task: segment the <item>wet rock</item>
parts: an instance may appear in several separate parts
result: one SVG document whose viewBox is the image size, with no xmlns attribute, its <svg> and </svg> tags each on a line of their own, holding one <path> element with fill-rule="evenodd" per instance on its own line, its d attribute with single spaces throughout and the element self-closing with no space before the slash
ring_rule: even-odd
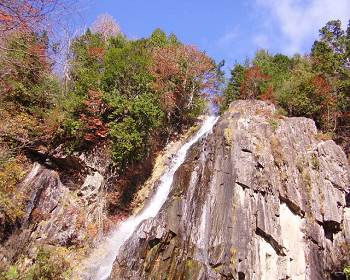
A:
<svg viewBox="0 0 350 280">
<path fill-rule="evenodd" d="M 185 162 L 175 174 L 172 190 L 167 201 L 157 216 L 142 223 L 133 235 L 122 247 L 113 268 L 111 279 L 266 279 L 330 279 L 340 260 L 338 248 L 350 240 L 350 212 L 346 202 L 346 193 L 349 187 L 349 168 L 344 152 L 332 141 L 320 141 L 316 139 L 317 130 L 313 121 L 305 118 L 278 118 L 274 115 L 275 107 L 259 101 L 238 101 L 233 103 L 217 124 L 212 135 L 193 146 Z M 271 126 L 271 120 L 279 125 Z"/>
</svg>

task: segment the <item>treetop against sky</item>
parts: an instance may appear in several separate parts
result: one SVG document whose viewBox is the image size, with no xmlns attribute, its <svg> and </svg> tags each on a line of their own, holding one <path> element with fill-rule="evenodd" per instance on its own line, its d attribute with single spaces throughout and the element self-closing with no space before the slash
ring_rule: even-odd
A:
<svg viewBox="0 0 350 280">
<path fill-rule="evenodd" d="M 91 0 L 83 2 L 82 14 L 87 26 L 91 24 L 99 14 L 106 13 L 111 14 L 119 23 L 124 33 L 130 38 L 137 38 L 148 36 L 154 29 L 159 27 L 168 33 L 174 32 L 184 42 L 196 45 L 218 60 L 225 59 L 230 67 L 236 60 L 242 62 L 247 57 L 252 57 L 257 49 L 266 48 L 273 52 L 280 52 L 290 55 L 297 52 L 306 53 L 318 35 L 319 28 L 325 25 L 330 19 L 340 19 L 346 27 L 350 9 L 350 0 L 249 0 L 245 1 L 223 0 L 219 1 L 199 0 L 191 0 L 167 1 L 155 0 L 145 1 L 141 0 L 125 1 L 103 0 Z"/>
</svg>

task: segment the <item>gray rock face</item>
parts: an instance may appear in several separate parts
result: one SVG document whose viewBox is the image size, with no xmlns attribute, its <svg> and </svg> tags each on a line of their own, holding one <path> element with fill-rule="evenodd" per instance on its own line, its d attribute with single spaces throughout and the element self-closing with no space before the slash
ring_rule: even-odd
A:
<svg viewBox="0 0 350 280">
<path fill-rule="evenodd" d="M 122 248 L 115 262 L 111 279 L 265 279 L 329 279 L 332 271 L 339 265 L 339 247 L 350 242 L 350 210 L 347 206 L 345 198 L 349 188 L 349 168 L 345 154 L 334 142 L 317 140 L 317 130 L 313 121 L 305 118 L 278 118 L 272 105 L 256 101 L 238 101 L 233 103 L 228 111 L 221 118 L 214 129 L 214 133 L 193 147 L 185 162 L 176 173 L 171 193 L 159 214 L 154 218 L 144 222 Z"/>
<path fill-rule="evenodd" d="M 60 162 L 66 169 L 58 171 L 38 163 L 34 163 L 32 169 L 18 188 L 27 199 L 25 214 L 20 222 L 20 226 L 0 247 L 0 263 L 7 261 L 11 263 L 22 254 L 33 259 L 36 257 L 36 249 L 44 244 L 48 244 L 57 247 L 69 247 L 73 246 L 80 248 L 89 245 L 98 239 L 103 233 L 104 222 L 107 218 L 105 209 L 106 205 L 104 189 L 105 181 L 109 177 L 105 174 L 110 160 L 101 157 L 102 152 L 96 152 L 96 156 L 83 154 L 79 158 L 75 156 L 61 156 L 57 154 L 49 159 L 57 166 Z M 79 176 L 79 181 L 71 178 L 75 174 L 66 172 L 64 170 L 83 170 L 75 176 Z M 62 183 L 62 177 L 66 179 L 67 184 Z"/>
</svg>

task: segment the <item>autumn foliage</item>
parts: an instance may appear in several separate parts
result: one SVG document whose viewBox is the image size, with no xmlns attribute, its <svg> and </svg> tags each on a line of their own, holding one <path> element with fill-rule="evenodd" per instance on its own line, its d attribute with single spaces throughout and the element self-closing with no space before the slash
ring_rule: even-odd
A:
<svg viewBox="0 0 350 280">
<path fill-rule="evenodd" d="M 88 50 L 89 57 L 93 59 L 97 59 L 102 60 L 104 56 L 105 52 L 105 48 L 101 47 L 89 47 Z"/>
<path fill-rule="evenodd" d="M 164 107 L 169 117 L 175 115 L 179 116 L 181 112 L 185 113 L 191 110 L 196 106 L 196 101 L 202 96 L 208 95 L 215 90 L 216 75 L 215 70 L 215 64 L 213 60 L 200 51 L 195 47 L 191 46 L 174 44 L 165 47 L 153 49 L 152 54 L 153 63 L 150 65 L 151 72 L 155 78 L 154 89 L 159 92 L 161 92 L 161 96 Z"/>
<path fill-rule="evenodd" d="M 66 0 L 1 0 L 0 5 L 0 32 L 8 32 L 12 31 L 21 32 L 33 32 L 48 31 L 52 24 L 52 18 L 54 17 L 58 18 L 63 15 L 66 14 L 68 9 L 72 9 L 74 1 Z"/>
<path fill-rule="evenodd" d="M 106 107 L 105 103 L 102 100 L 102 94 L 97 91 L 90 90 L 88 94 L 88 99 L 84 101 L 85 108 L 85 112 L 80 115 L 80 119 L 83 124 L 85 129 L 84 134 L 84 139 L 89 142 L 95 142 L 102 139 L 106 138 L 108 133 L 108 128 L 104 122 L 101 118 L 101 116 Z"/>
<path fill-rule="evenodd" d="M 227 108 L 229 103 L 238 98 L 247 99 L 258 99 L 271 101 L 284 110 L 291 116 L 302 116 L 312 118 L 320 129 L 333 135 L 335 140 L 344 147 L 345 151 L 350 151 L 350 68 L 350 24 L 344 32 L 338 19 L 327 23 L 320 31 L 320 38 L 314 43 L 310 55 L 304 56 L 297 55 L 290 57 L 281 54 L 271 55 L 265 50 L 259 50 L 253 60 L 245 65 L 237 64 L 231 72 L 231 77 L 221 101 L 222 108 Z"/>
<path fill-rule="evenodd" d="M 245 71 L 244 78 L 243 82 L 240 89 L 240 94 L 241 98 L 246 99 L 254 99 L 260 97 L 264 93 L 262 88 L 262 84 L 270 79 L 269 75 L 262 73 L 261 68 L 257 66 L 252 66 Z"/>
</svg>

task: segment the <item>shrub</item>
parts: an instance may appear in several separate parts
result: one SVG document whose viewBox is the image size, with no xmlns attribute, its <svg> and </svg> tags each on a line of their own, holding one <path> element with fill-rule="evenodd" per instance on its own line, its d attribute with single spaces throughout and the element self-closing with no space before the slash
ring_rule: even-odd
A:
<svg viewBox="0 0 350 280">
<path fill-rule="evenodd" d="M 142 155 L 143 142 L 143 138 L 145 137 L 144 133 L 140 132 L 138 129 L 137 121 L 136 121 L 131 117 L 126 117 L 120 122 L 112 122 L 110 125 L 110 130 L 109 134 L 113 142 L 112 147 L 112 156 L 115 161 L 123 166 L 132 160 L 140 160 Z"/>
<path fill-rule="evenodd" d="M 19 279 L 19 273 L 17 267 L 18 266 L 10 266 L 7 271 L 2 274 L 5 279 L 8 280 L 14 280 Z"/>
<path fill-rule="evenodd" d="M 270 141 L 271 151 L 274 159 L 275 165 L 280 168 L 284 165 L 288 164 L 287 163 L 283 155 L 282 145 L 281 144 L 279 140 L 279 139 L 274 136 L 270 138 Z"/>
<path fill-rule="evenodd" d="M 65 259 L 63 254 L 56 250 L 51 250 L 44 248 L 40 248 L 34 263 L 26 274 L 25 277 L 26 280 L 49 280 L 53 279 L 62 280 L 66 280 L 70 279 L 71 270 L 70 265 Z"/>
<path fill-rule="evenodd" d="M 332 140 L 334 138 L 334 134 L 330 132 L 318 132 L 316 135 L 316 139 L 320 141 L 325 141 Z"/>
<path fill-rule="evenodd" d="M 23 167 L 17 162 L 13 160 L 4 165 L 4 166 L 0 171 L 0 211 L 5 215 L 6 221 L 12 224 L 24 214 L 23 210 L 25 197 L 16 189 L 17 185 L 23 177 L 24 175 Z"/>
<path fill-rule="evenodd" d="M 311 159 L 311 165 L 313 169 L 318 170 L 319 170 L 320 166 L 320 162 L 316 154 L 312 154 Z"/>
<path fill-rule="evenodd" d="M 287 111 L 281 107 L 279 107 L 275 112 L 274 116 L 277 118 L 281 119 L 282 118 L 288 115 Z"/>
<path fill-rule="evenodd" d="M 272 118 L 268 120 L 268 122 L 271 127 L 273 131 L 276 131 L 277 127 L 278 129 L 279 124 L 277 120 L 273 118 Z"/>
</svg>

